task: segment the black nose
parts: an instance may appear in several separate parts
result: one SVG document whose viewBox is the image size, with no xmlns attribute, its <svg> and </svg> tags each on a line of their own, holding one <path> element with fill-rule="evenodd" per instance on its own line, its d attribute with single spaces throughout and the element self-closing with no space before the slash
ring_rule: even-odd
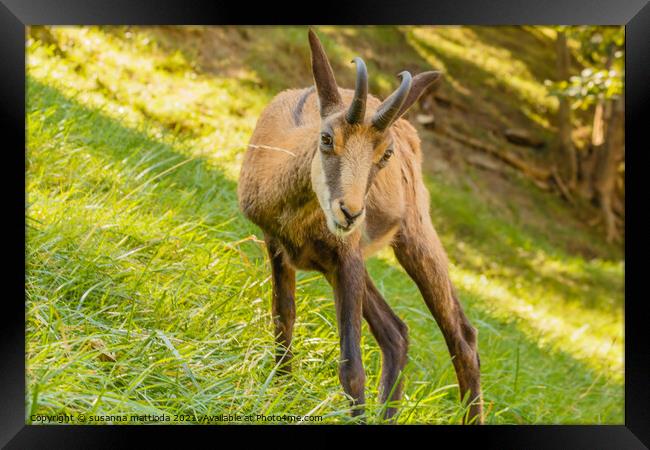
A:
<svg viewBox="0 0 650 450">
<path fill-rule="evenodd" d="M 363 213 L 363 208 L 359 210 L 359 211 L 355 213 L 351 213 L 346 206 L 342 203 L 340 205 L 341 212 L 342 211 L 345 216 L 348 223 L 348 225 L 352 225 L 356 219 L 357 218 Z"/>
</svg>

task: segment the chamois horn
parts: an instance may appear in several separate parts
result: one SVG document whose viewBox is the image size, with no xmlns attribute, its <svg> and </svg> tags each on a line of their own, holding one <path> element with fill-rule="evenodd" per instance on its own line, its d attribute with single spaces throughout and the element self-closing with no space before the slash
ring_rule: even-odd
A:
<svg viewBox="0 0 650 450">
<path fill-rule="evenodd" d="M 377 129 L 381 131 L 385 130 L 397 117 L 397 115 L 405 101 L 411 88 L 412 78 L 411 74 L 407 71 L 403 71 L 397 75 L 401 78 L 401 84 L 378 108 L 372 119 L 372 125 Z"/>
<path fill-rule="evenodd" d="M 366 65 L 362 58 L 356 56 L 351 62 L 356 63 L 356 81 L 354 97 L 350 106 L 346 114 L 346 121 L 351 124 L 362 122 L 365 116 L 366 102 L 368 90 L 368 77 Z"/>
</svg>

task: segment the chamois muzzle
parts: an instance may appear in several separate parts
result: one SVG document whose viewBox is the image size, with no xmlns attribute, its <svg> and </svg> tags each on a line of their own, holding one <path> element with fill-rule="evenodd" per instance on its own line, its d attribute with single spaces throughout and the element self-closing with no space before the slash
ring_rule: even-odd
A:
<svg viewBox="0 0 650 450">
<path fill-rule="evenodd" d="M 388 128 L 397 117 L 399 112 L 407 97 L 411 88 L 412 78 L 411 74 L 407 71 L 404 71 L 397 75 L 401 78 L 401 84 L 378 108 L 372 119 L 372 125 L 378 130 L 382 131 Z"/>
<path fill-rule="evenodd" d="M 368 90 L 368 78 L 367 69 L 364 61 L 360 57 L 356 57 L 351 61 L 355 63 L 357 72 L 356 77 L 356 81 L 354 97 L 350 106 L 346 114 L 346 121 L 350 124 L 354 124 L 362 122 L 365 116 L 366 102 Z"/>
</svg>

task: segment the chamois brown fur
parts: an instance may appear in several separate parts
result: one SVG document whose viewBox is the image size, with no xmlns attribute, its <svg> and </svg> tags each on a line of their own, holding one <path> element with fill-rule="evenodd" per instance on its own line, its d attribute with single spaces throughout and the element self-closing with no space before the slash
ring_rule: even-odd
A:
<svg viewBox="0 0 650 450">
<path fill-rule="evenodd" d="M 458 377 L 461 398 L 467 396 L 471 403 L 467 418 L 482 424 L 482 408 L 477 333 L 464 314 L 450 281 L 446 254 L 431 222 L 429 211 L 429 194 L 422 180 L 420 140 L 414 127 L 400 116 L 414 103 L 426 87 L 438 79 L 438 72 L 427 72 L 411 79 L 410 74 L 403 72 L 401 88 L 383 102 L 368 93 L 364 62 L 357 57 L 357 89 L 339 89 L 317 36 L 310 30 L 309 37 L 312 53 L 312 68 L 316 88 L 286 90 L 275 97 L 260 116 L 245 155 L 238 186 L 239 203 L 244 215 L 263 230 L 272 269 L 272 310 L 278 347 L 277 360 L 283 372 L 290 371 L 292 330 L 295 318 L 295 269 L 322 272 L 333 288 L 340 337 L 341 355 L 339 377 L 345 391 L 351 397 L 353 415 L 363 414 L 365 374 L 361 361 L 360 339 L 361 317 L 366 320 L 382 351 L 381 401 L 398 401 L 402 394 L 399 376 L 407 361 L 407 326 L 396 316 L 373 283 L 366 269 L 364 259 L 390 244 L 399 262 L 417 285 L 427 305 L 443 333 Z M 384 415 L 391 418 L 396 412 L 395 406 L 388 406 Z"/>
</svg>

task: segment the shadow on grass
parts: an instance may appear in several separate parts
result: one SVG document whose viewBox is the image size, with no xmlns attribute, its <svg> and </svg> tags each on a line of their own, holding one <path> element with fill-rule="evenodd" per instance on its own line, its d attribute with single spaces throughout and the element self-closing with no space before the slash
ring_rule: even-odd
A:
<svg viewBox="0 0 650 450">
<path fill-rule="evenodd" d="M 214 27 L 135 27 L 136 31 L 154 39 L 167 54 L 172 55 L 179 50 L 201 73 L 216 76 L 235 76 L 243 71 L 252 71 L 259 79 L 258 85 L 275 94 L 283 89 L 305 87 L 314 84 L 309 62 L 310 54 L 307 36 L 308 26 L 218 26 Z M 370 93 L 381 97 L 388 95 L 397 87 L 398 81 L 396 74 L 402 70 L 410 70 L 413 74 L 426 70 L 431 70 L 430 64 L 408 45 L 403 33 L 395 26 L 377 26 L 333 27 L 317 27 L 316 31 L 324 45 L 340 86 L 348 88 L 354 88 L 356 71 L 350 61 L 350 55 L 359 55 L 365 59 L 369 73 Z M 104 31 L 119 39 L 124 39 L 125 27 L 102 27 Z M 245 85 L 255 84 L 249 80 L 240 80 Z"/>
<path fill-rule="evenodd" d="M 482 41 L 500 47 L 512 53 L 517 59 L 526 65 L 530 73 L 539 83 L 543 83 L 546 79 L 553 79 L 556 75 L 555 71 L 556 57 L 554 49 L 555 42 L 535 27 L 517 26 L 476 26 L 468 28 Z"/>
<path fill-rule="evenodd" d="M 492 130 L 498 133 L 508 128 L 524 127 L 549 142 L 553 135 L 552 131 L 541 125 L 533 116 L 538 115 L 544 116 L 548 113 L 539 110 L 539 106 L 533 101 L 522 96 L 520 91 L 516 89 L 507 81 L 496 78 L 494 74 L 483 68 L 473 60 L 449 53 L 425 40 L 414 37 L 416 45 L 413 40 L 409 40 L 409 44 L 420 46 L 422 50 L 438 59 L 444 66 L 444 72 L 451 81 L 445 84 L 445 88 L 455 97 L 463 100 L 466 110 L 463 115 L 468 119 L 474 120 L 479 127 L 485 128 L 481 139 L 493 140 L 494 136 L 487 130 Z M 508 48 L 495 45 L 493 37 L 486 37 L 486 43 L 510 52 Z M 469 136 L 477 133 L 471 125 L 467 123 L 465 131 Z M 478 27 L 470 27 L 474 32 Z"/>
</svg>

